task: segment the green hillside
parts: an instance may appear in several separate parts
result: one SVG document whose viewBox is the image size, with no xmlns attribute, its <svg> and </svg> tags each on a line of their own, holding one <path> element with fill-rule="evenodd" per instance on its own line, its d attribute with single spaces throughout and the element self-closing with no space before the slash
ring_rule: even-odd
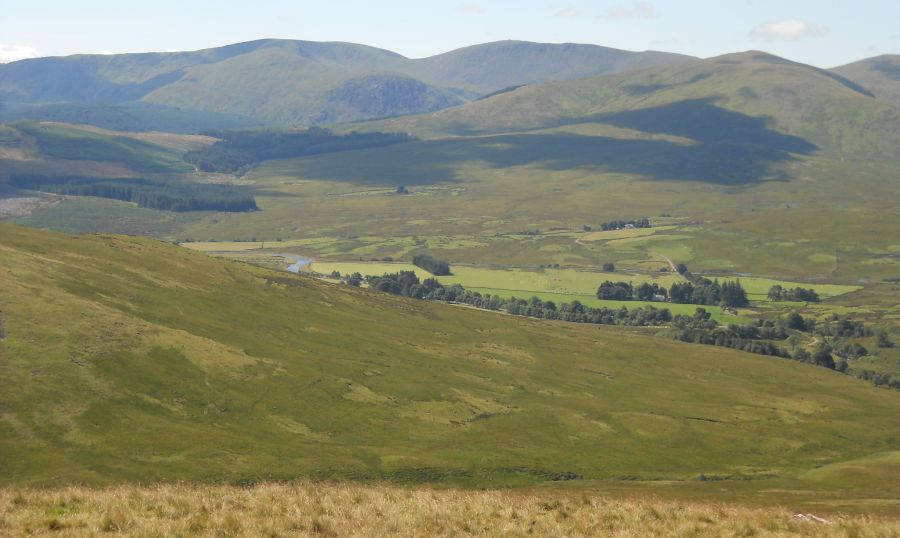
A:
<svg viewBox="0 0 900 538">
<path fill-rule="evenodd" d="M 605 47 L 570 43 L 553 44 L 508 40 L 471 46 L 427 58 L 412 61 L 410 72 L 420 79 L 444 86 L 464 89 L 482 95 L 519 85 L 556 80 L 571 80 L 604 74 L 627 72 L 655 66 L 687 63 L 696 60 L 692 57 L 670 53 L 647 51 L 638 53 Z"/>
<path fill-rule="evenodd" d="M 0 368 L 0 480 L 7 484 L 174 480 L 244 480 L 306 476 L 488 484 L 532 483 L 557 478 L 671 480 L 715 494 L 723 482 L 698 482 L 698 477 L 740 481 L 742 491 L 789 487 L 795 492 L 828 491 L 843 498 L 897 498 L 896 481 L 873 470 L 862 487 L 840 472 L 811 472 L 818 467 L 840 469 L 894 462 L 892 457 L 865 457 L 895 450 L 900 395 L 818 367 L 715 348 L 680 344 L 623 330 L 541 322 L 450 306 L 410 301 L 218 259 L 148 239 L 105 236 L 70 236 L 4 225 L 0 227 Z"/>
<path fill-rule="evenodd" d="M 157 131 L 186 134 L 203 132 L 207 130 L 240 129 L 263 126 L 261 121 L 239 116 L 141 103 L 117 104 L 65 103 L 28 105 L 4 109 L 0 108 L 0 121 L 9 123 L 23 120 L 48 121 L 75 124 L 91 125 L 110 130 L 135 132 L 144 131 Z"/>
<path fill-rule="evenodd" d="M 832 69 L 831 71 L 852 80 L 869 90 L 877 97 L 896 106 L 900 106 L 900 55 L 884 55 L 863 60 Z"/>
<path fill-rule="evenodd" d="M 13 125 L 13 128 L 34 138 L 41 156 L 46 158 L 76 161 L 94 161 L 119 163 L 138 173 L 175 173 L 191 171 L 192 167 L 183 161 L 179 153 L 168 148 L 127 136 L 117 136 L 55 123 L 20 122 Z"/>
<path fill-rule="evenodd" d="M 829 72 L 767 54 L 752 52 L 731 54 L 682 66 L 653 68 L 634 73 L 528 86 L 459 107 L 428 115 L 371 122 L 362 126 L 378 130 L 401 131 L 423 136 L 472 135 L 530 131 L 551 128 L 600 137 L 649 139 L 658 141 L 661 148 L 680 144 L 721 142 L 778 152 L 808 154 L 818 150 L 835 150 L 859 155 L 894 158 L 900 133 L 900 110 L 876 99 L 862 86 Z"/>
<path fill-rule="evenodd" d="M 372 50 L 364 49 L 376 56 L 366 69 L 359 65 L 343 65 L 333 58 L 310 57 L 302 53 L 302 47 L 292 42 L 274 42 L 249 54 L 232 57 L 217 63 L 194 66 L 186 70 L 186 75 L 141 97 L 143 101 L 177 107 L 243 115 L 284 124 L 317 124 L 356 119 L 432 111 L 463 103 L 463 99 L 450 92 L 378 67 L 380 56 Z M 398 60 L 385 51 L 378 51 L 388 55 L 388 64 Z"/>
<path fill-rule="evenodd" d="M 462 103 L 466 100 L 518 84 L 628 71 L 650 66 L 688 62 L 691 57 L 657 52 L 631 52 L 590 45 L 501 42 L 481 45 L 414 61 L 389 51 L 355 44 L 267 39 L 192 52 L 76 56 L 27 60 L 0 66 L 0 100 L 18 109 L 15 117 L 46 119 L 48 110 L 21 105 L 53 104 L 57 119 L 84 121 L 112 128 L 111 121 L 123 122 L 108 110 L 97 111 L 95 107 L 113 105 L 132 107 L 138 102 L 161 107 L 141 110 L 140 119 L 150 125 L 184 130 L 186 122 L 175 121 L 167 111 L 172 107 L 184 109 L 195 121 L 206 120 L 213 129 L 236 116 L 280 124 L 319 124 L 433 111 Z M 201 112 L 218 114 L 204 117 Z"/>
</svg>

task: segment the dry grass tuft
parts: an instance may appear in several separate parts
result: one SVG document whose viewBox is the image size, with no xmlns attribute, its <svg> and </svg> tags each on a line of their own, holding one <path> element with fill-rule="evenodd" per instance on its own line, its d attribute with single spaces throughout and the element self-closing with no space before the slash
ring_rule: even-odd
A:
<svg viewBox="0 0 900 538">
<path fill-rule="evenodd" d="M 824 523 L 797 517 L 789 510 L 748 508 L 725 505 L 652 500 L 618 500 L 587 493 L 441 490 L 353 484 L 303 483 L 289 484 L 264 484 L 253 487 L 180 485 L 124 486 L 96 489 L 75 486 L 51 489 L 0 489 L 0 536 L 68 536 L 116 535 L 121 536 L 261 536 L 360 537 L 383 536 L 586 536 L 767 537 L 798 536 L 875 538 L 900 536 L 900 520 L 867 516 L 829 516 Z"/>
</svg>

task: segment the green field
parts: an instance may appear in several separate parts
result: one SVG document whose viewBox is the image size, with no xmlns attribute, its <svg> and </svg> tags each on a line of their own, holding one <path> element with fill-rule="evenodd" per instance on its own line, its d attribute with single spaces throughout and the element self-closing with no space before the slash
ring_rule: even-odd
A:
<svg viewBox="0 0 900 538">
<path fill-rule="evenodd" d="M 624 308 L 629 309 L 650 307 L 660 309 L 669 309 L 673 315 L 694 315 L 699 305 L 681 304 L 676 304 L 665 302 L 604 300 L 597 299 L 595 294 L 580 295 L 552 293 L 537 291 L 497 289 L 473 286 L 465 288 L 484 294 L 498 295 L 505 298 L 516 297 L 520 299 L 529 299 L 534 296 L 544 300 L 553 301 L 557 304 L 571 302 L 576 300 L 587 306 L 594 307 L 604 307 L 614 309 Z M 751 318 L 741 315 L 736 315 L 723 312 L 721 308 L 714 306 L 703 306 L 704 309 L 711 313 L 712 319 L 722 323 L 748 323 Z"/>
<path fill-rule="evenodd" d="M 632 282 L 636 285 L 644 282 L 653 283 L 668 287 L 674 282 L 680 281 L 680 277 L 671 274 L 649 275 L 570 269 L 545 268 L 538 270 L 510 269 L 496 269 L 454 265 L 452 269 L 452 275 L 437 277 L 441 283 L 447 285 L 458 283 L 466 287 L 473 286 L 512 290 L 539 291 L 563 294 L 584 295 L 593 294 L 601 282 L 607 280 Z M 364 275 L 377 275 L 404 270 L 415 270 L 421 279 L 431 276 L 428 272 L 408 263 L 350 262 L 330 262 L 316 261 L 310 265 L 309 270 L 324 274 L 337 271 L 343 274 L 358 272 Z"/>
<path fill-rule="evenodd" d="M 452 269 L 454 275 L 436 277 L 444 285 L 460 284 L 475 291 L 509 297 L 527 298 L 534 296 L 558 302 L 570 302 L 575 299 L 589 306 L 626 307 L 649 306 L 669 308 L 673 313 L 693 314 L 697 306 L 635 301 L 616 301 L 598 300 L 595 295 L 599 283 L 607 280 L 631 282 L 635 285 L 643 283 L 654 283 L 669 288 L 673 283 L 684 281 L 681 277 L 671 273 L 642 274 L 638 273 L 607 272 L 579 269 L 565 269 L 545 268 L 537 270 L 511 269 L 496 269 L 454 265 Z M 740 279 L 751 300 L 771 308 L 783 307 L 792 308 L 803 307 L 803 303 L 770 303 L 767 294 L 770 287 L 777 284 L 786 287 L 802 287 L 815 289 L 823 299 L 829 299 L 861 289 L 861 287 L 797 282 L 752 277 L 721 275 L 711 275 L 711 278 L 728 279 Z M 420 279 L 432 277 L 430 273 L 411 264 L 398 262 L 338 262 L 316 261 L 306 267 L 309 271 L 327 275 L 335 271 L 343 275 L 355 273 L 374 276 L 401 271 L 414 271 Z M 709 308 L 720 321 L 747 320 L 719 313 L 719 308 Z M 226 244 L 222 252 L 242 250 L 244 244 Z M 217 243 L 191 244 L 192 248 L 212 250 Z"/>
<path fill-rule="evenodd" d="M 876 470 L 894 463 L 874 456 L 894 449 L 900 394 L 818 367 L 719 348 L 682 344 L 624 329 L 536 321 L 379 294 L 212 257 L 148 239 L 107 236 L 68 236 L 2 225 L 0 238 L 4 374 L 0 383 L 0 478 L 6 484 L 180 480 L 209 481 L 309 477 L 441 482 L 476 486 L 540 483 L 566 471 L 612 488 L 664 480 L 713 497 L 731 480 L 748 495 L 775 487 L 799 492 L 840 491 L 845 502 L 876 497 L 895 507 L 897 483 Z M 861 486 L 836 471 L 825 478 L 807 472 L 872 456 L 867 464 L 882 481 Z M 700 473 L 717 481 L 698 483 Z"/>
<path fill-rule="evenodd" d="M 588 306 L 614 308 L 634 308 L 651 306 L 655 308 L 667 308 L 675 314 L 693 314 L 698 306 L 655 302 L 600 300 L 596 298 L 596 289 L 603 280 L 628 281 L 635 283 L 652 282 L 669 287 L 672 282 L 679 281 L 679 277 L 668 275 L 664 276 L 598 272 L 592 271 L 545 269 L 537 271 L 473 268 L 462 266 L 453 266 L 453 276 L 436 277 L 443 285 L 462 284 L 465 288 L 484 294 L 498 295 L 505 298 L 517 297 L 525 300 L 534 296 L 559 303 L 578 301 Z M 378 275 L 400 271 L 414 271 L 420 279 L 433 277 L 430 273 L 411 264 L 367 262 L 317 262 L 308 265 L 307 270 L 327 275 L 336 270 L 343 275 L 358 272 L 363 275 Z M 746 323 L 749 318 L 725 314 L 716 307 L 707 307 L 717 321 Z"/>
<path fill-rule="evenodd" d="M 772 286 L 779 285 L 786 289 L 798 287 L 814 289 L 823 300 L 854 292 L 863 288 L 860 286 L 838 285 L 821 283 L 797 282 L 765 278 L 740 276 L 739 278 L 748 295 L 751 300 L 768 301 L 767 296 L 768 292 Z M 735 278 L 729 275 L 705 275 L 709 278 Z"/>
</svg>

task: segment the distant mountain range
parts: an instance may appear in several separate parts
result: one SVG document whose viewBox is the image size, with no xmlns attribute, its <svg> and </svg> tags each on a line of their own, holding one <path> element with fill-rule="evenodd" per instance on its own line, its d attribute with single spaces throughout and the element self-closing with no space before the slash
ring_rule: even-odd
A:
<svg viewBox="0 0 900 538">
<path fill-rule="evenodd" d="M 219 128 L 220 124 L 324 124 L 435 111 L 457 105 L 506 88 L 543 81 L 565 80 L 696 61 L 688 56 L 659 52 L 632 52 L 591 45 L 537 43 L 508 41 L 478 45 L 423 59 L 410 59 L 392 52 L 363 45 L 267 39 L 192 52 L 68 56 L 32 59 L 0 65 L 0 98 L 6 117 L 108 123 L 103 127 L 128 127 L 123 110 L 152 122 L 151 112 L 169 116 L 174 109 L 191 111 L 197 124 L 198 113 L 207 114 L 206 121 Z"/>
<path fill-rule="evenodd" d="M 422 59 L 410 59 L 390 51 L 356 44 L 268 39 L 191 52 L 91 55 L 29 59 L 0 66 L 0 122 L 27 119 L 89 124 L 116 130 L 192 132 L 262 126 L 353 124 L 353 128 L 409 132 L 420 137 L 521 131 L 577 123 L 609 124 L 657 133 L 747 141 L 769 128 L 801 138 L 820 148 L 836 148 L 869 154 L 893 152 L 898 132 L 900 97 L 900 56 L 879 56 L 828 71 L 753 50 L 704 60 L 665 52 L 631 52 L 598 46 L 504 41 L 473 46 Z M 767 118 L 764 126 L 754 124 L 749 118 Z"/>
<path fill-rule="evenodd" d="M 686 143 L 693 141 L 723 149 L 724 144 L 735 148 L 805 154 L 824 149 L 864 156 L 896 159 L 900 137 L 900 109 L 893 105 L 887 76 L 865 80 L 883 80 L 872 90 L 835 73 L 753 50 L 675 66 L 660 66 L 635 72 L 524 86 L 464 105 L 433 113 L 362 123 L 347 128 L 408 133 L 423 138 L 529 132 L 548 129 L 572 131 L 593 136 L 637 138 L 669 137 L 670 141 Z"/>
</svg>

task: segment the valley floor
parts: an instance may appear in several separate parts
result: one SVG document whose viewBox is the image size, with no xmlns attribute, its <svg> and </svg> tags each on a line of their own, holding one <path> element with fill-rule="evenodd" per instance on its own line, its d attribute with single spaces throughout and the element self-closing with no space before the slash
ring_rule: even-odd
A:
<svg viewBox="0 0 900 538">
<path fill-rule="evenodd" d="M 0 489 L 0 535 L 90 536 L 109 533 L 131 536 L 590 536 L 753 536 L 883 537 L 900 535 L 900 520 L 880 517 L 796 513 L 785 508 L 752 508 L 710 503 L 666 501 L 651 498 L 615 499 L 591 493 L 552 489 L 535 491 L 509 490 L 470 491 L 327 483 L 301 483 L 293 484 L 264 484 L 251 487 L 178 485 L 120 486 L 101 489 L 70 487 L 51 489 Z"/>
</svg>

